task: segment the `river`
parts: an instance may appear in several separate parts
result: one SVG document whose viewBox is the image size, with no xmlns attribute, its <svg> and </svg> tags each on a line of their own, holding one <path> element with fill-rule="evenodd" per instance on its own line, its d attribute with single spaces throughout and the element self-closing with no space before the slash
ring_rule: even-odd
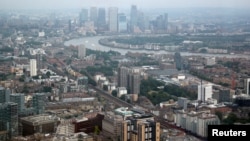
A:
<svg viewBox="0 0 250 141">
<path fill-rule="evenodd" d="M 108 51 L 110 50 L 119 52 L 123 55 L 124 55 L 128 52 L 148 53 L 161 54 L 174 54 L 174 52 L 165 51 L 163 50 L 157 51 L 139 50 L 125 49 L 113 48 L 105 46 L 99 44 L 99 40 L 102 38 L 110 37 L 108 36 L 93 36 L 91 37 L 86 37 L 74 39 L 64 42 L 65 47 L 66 46 L 75 45 L 73 46 L 83 44 L 89 49 L 103 51 Z M 213 57 L 217 57 L 234 58 L 245 58 L 249 59 L 250 57 L 250 55 L 242 54 L 220 54 L 196 53 L 184 52 L 180 52 L 181 56 L 191 56 L 195 55 L 196 56 Z"/>
</svg>

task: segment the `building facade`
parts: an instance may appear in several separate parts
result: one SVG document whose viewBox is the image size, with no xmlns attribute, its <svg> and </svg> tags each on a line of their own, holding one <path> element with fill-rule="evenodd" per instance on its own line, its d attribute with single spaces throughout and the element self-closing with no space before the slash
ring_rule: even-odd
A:
<svg viewBox="0 0 250 141">
<path fill-rule="evenodd" d="M 37 60 L 35 59 L 30 59 L 30 76 L 33 77 L 31 76 L 36 76 L 37 74 Z"/>
<path fill-rule="evenodd" d="M 110 7 L 109 10 L 109 31 L 112 32 L 117 32 L 118 30 L 118 8 L 116 7 Z"/>
</svg>

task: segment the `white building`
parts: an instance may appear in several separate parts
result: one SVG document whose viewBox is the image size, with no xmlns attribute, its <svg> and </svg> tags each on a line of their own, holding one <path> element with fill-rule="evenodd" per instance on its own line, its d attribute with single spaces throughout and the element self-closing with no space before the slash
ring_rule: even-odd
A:
<svg viewBox="0 0 250 141">
<path fill-rule="evenodd" d="M 245 79 L 245 92 L 249 97 L 250 95 L 250 78 L 246 78 L 248 79 Z"/>
<path fill-rule="evenodd" d="M 30 76 L 33 77 L 31 76 L 36 76 L 37 74 L 37 63 L 36 59 L 30 59 Z"/>
<path fill-rule="evenodd" d="M 208 100 L 210 98 L 212 98 L 212 93 L 213 95 L 212 89 L 212 85 L 210 84 L 201 84 L 203 85 L 199 85 L 198 88 L 198 101 L 200 101 L 204 102 Z"/>
<path fill-rule="evenodd" d="M 117 97 L 121 97 L 122 95 L 126 95 L 127 93 L 127 89 L 124 87 L 118 87 L 117 90 Z"/>
<path fill-rule="evenodd" d="M 86 54 L 86 47 L 83 45 L 79 45 L 78 48 L 78 58 L 82 59 L 85 58 Z"/>
<path fill-rule="evenodd" d="M 113 32 L 117 32 L 118 30 L 118 8 L 116 7 L 110 7 L 109 10 L 109 31 Z"/>
<path fill-rule="evenodd" d="M 211 66 L 216 64 L 216 60 L 215 57 L 207 57 L 206 59 L 205 57 L 205 62 L 204 62 L 206 66 Z"/>
<path fill-rule="evenodd" d="M 219 118 L 215 115 L 209 113 L 209 111 L 203 111 L 197 112 L 193 111 L 189 112 L 186 112 L 182 110 L 178 110 L 176 114 L 176 118 L 175 121 L 176 125 L 180 127 L 198 135 L 202 137 L 207 137 L 208 124 L 209 125 L 219 125 L 220 123 L 220 122 Z"/>
</svg>

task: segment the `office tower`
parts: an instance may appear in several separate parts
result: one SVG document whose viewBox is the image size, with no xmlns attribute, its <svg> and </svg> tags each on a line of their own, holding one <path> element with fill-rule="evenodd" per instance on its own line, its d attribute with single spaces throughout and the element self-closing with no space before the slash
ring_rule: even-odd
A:
<svg viewBox="0 0 250 141">
<path fill-rule="evenodd" d="M 163 21 L 164 23 L 164 29 L 167 33 L 168 27 L 168 13 L 166 13 L 165 12 Z"/>
<path fill-rule="evenodd" d="M 197 111 L 199 112 L 191 111 L 177 110 L 176 113 L 176 117 L 175 121 L 176 125 L 184 129 L 185 129 L 190 132 L 202 137 L 207 137 L 208 125 L 220 125 L 220 120 L 217 115 L 211 114 L 206 112 L 208 111 Z"/>
<path fill-rule="evenodd" d="M 126 15 L 124 13 L 120 13 L 118 16 L 118 30 L 120 33 L 125 32 L 127 32 L 127 22 Z"/>
<path fill-rule="evenodd" d="M 106 23 L 106 13 L 105 8 L 99 8 L 98 11 L 98 20 L 97 18 L 98 27 L 103 27 L 101 28 L 105 27 Z"/>
<path fill-rule="evenodd" d="M 40 114 L 44 113 L 45 108 L 46 96 L 44 93 L 34 93 L 33 96 L 32 101 L 32 105 L 34 109 L 34 113 L 36 114 Z"/>
<path fill-rule="evenodd" d="M 17 107 L 18 107 L 17 103 L 9 102 L 5 102 L 7 103 L 1 103 L 0 106 L 0 132 L 1 132 L 0 136 L 1 140 L 9 140 L 13 137 L 18 136 L 18 116 Z"/>
<path fill-rule="evenodd" d="M 128 88 L 128 80 L 129 68 L 125 67 L 121 67 L 119 68 L 118 69 L 118 86 L 120 87 L 124 87 Z"/>
<path fill-rule="evenodd" d="M 18 113 L 22 112 L 25 108 L 25 98 L 24 94 L 20 93 L 15 93 L 17 94 L 11 94 L 10 97 L 10 102 L 17 103 L 18 107 Z"/>
<path fill-rule="evenodd" d="M 36 76 L 37 74 L 37 63 L 36 59 L 30 59 L 30 76 L 33 77 L 31 76 Z"/>
<path fill-rule="evenodd" d="M 176 67 L 176 69 L 181 70 L 182 70 L 182 58 L 179 52 L 176 52 L 174 55 L 174 59 Z"/>
<path fill-rule="evenodd" d="M 135 141 L 150 141 L 148 140 L 156 141 L 160 141 L 160 123 L 152 120 L 147 120 L 142 118 L 144 117 L 138 117 L 140 118 L 129 119 L 123 122 L 122 125 L 122 129 L 121 140 L 124 141 L 130 141 L 128 140 Z"/>
<path fill-rule="evenodd" d="M 79 45 L 78 48 L 78 58 L 83 59 L 86 55 L 86 49 L 84 45 L 82 44 L 83 45 Z"/>
<path fill-rule="evenodd" d="M 79 20 L 80 26 L 84 25 L 85 22 L 88 21 L 88 9 L 82 9 L 79 15 Z"/>
<path fill-rule="evenodd" d="M 91 7 L 90 10 L 90 21 L 93 21 L 95 26 L 97 25 L 98 13 L 97 7 Z"/>
<path fill-rule="evenodd" d="M 212 92 L 213 94 L 212 89 L 212 85 L 210 84 L 202 84 L 198 86 L 198 101 L 202 101 L 203 102 L 207 101 L 208 98 L 212 98 Z"/>
<path fill-rule="evenodd" d="M 9 102 L 10 98 L 10 93 L 11 93 L 10 89 L 5 89 L 5 88 L 0 86 L 0 103 L 2 103 Z"/>
<path fill-rule="evenodd" d="M 118 30 L 118 8 L 116 7 L 110 7 L 109 10 L 109 31 L 113 32 L 117 32 Z"/>
<path fill-rule="evenodd" d="M 130 31 L 133 32 L 134 32 L 134 27 L 138 26 L 137 25 L 137 6 L 136 5 L 132 5 L 131 7 L 130 18 Z"/>
<path fill-rule="evenodd" d="M 131 73 L 133 74 L 129 74 L 128 77 L 128 83 L 129 85 L 128 90 L 130 94 L 139 94 L 140 92 L 140 75 L 136 73 Z"/>
<path fill-rule="evenodd" d="M 250 78 L 246 78 L 248 79 L 245 79 L 244 85 L 246 85 L 244 87 L 246 95 L 250 96 Z"/>
</svg>

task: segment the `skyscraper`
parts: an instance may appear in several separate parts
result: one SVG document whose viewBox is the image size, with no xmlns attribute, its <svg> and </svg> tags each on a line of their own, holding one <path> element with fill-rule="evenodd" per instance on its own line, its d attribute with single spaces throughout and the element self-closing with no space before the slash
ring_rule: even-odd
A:
<svg viewBox="0 0 250 141">
<path fill-rule="evenodd" d="M 129 88 L 128 89 L 130 94 L 139 94 L 140 92 L 140 75 L 136 73 L 133 73 L 128 75 Z"/>
<path fill-rule="evenodd" d="M 95 26 L 97 25 L 98 12 L 97 7 L 91 7 L 90 10 L 90 21 L 93 21 Z"/>
<path fill-rule="evenodd" d="M 88 22 L 88 9 L 82 9 L 79 15 L 79 21 L 81 27 L 87 20 Z"/>
<path fill-rule="evenodd" d="M 129 69 L 126 67 L 119 67 L 118 70 L 118 86 L 121 87 L 126 87 L 127 89 L 128 85 L 128 79 Z"/>
<path fill-rule="evenodd" d="M 134 32 L 134 27 L 137 26 L 137 6 L 136 5 L 132 5 L 131 7 L 130 18 L 130 31 L 133 32 Z"/>
<path fill-rule="evenodd" d="M 84 45 L 79 45 L 78 48 L 78 58 L 83 59 L 86 55 L 86 49 Z"/>
<path fill-rule="evenodd" d="M 31 76 L 36 76 L 37 74 L 37 63 L 36 59 L 30 59 L 30 76 L 33 77 Z"/>
<path fill-rule="evenodd" d="M 99 8 L 98 11 L 98 19 L 97 20 L 98 28 L 104 28 L 106 24 L 106 12 L 105 8 Z"/>
<path fill-rule="evenodd" d="M 38 70 L 43 69 L 44 65 L 43 67 L 43 54 L 39 52 L 36 54 L 37 70 L 38 68 Z"/>
<path fill-rule="evenodd" d="M 118 30 L 118 8 L 116 7 L 110 7 L 109 10 L 109 31 L 113 32 L 117 32 Z"/>
<path fill-rule="evenodd" d="M 127 19 L 125 14 L 124 13 L 120 13 L 119 15 L 118 13 L 118 30 L 120 33 L 123 32 L 127 32 Z"/>
</svg>

